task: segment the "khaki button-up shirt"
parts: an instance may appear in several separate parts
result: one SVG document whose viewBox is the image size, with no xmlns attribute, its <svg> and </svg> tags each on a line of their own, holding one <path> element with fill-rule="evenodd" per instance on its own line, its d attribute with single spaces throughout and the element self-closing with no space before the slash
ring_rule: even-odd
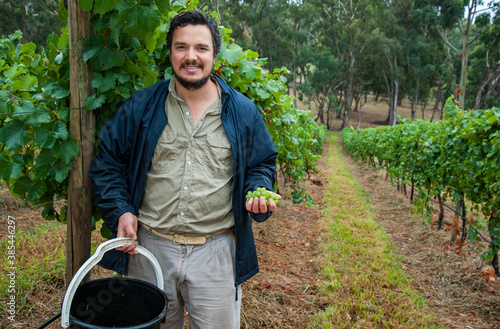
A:
<svg viewBox="0 0 500 329">
<path fill-rule="evenodd" d="M 221 89 L 218 85 L 219 99 L 209 106 L 196 126 L 194 126 L 190 108 L 175 92 L 175 78 L 172 78 L 165 103 L 165 107 L 168 123 L 158 141 L 146 179 L 145 192 L 139 211 L 139 221 L 164 234 L 180 233 L 193 236 L 208 234 L 234 226 L 234 219 L 232 211 L 232 200 L 233 180 L 232 176 L 233 158 L 232 150 L 221 121 Z"/>
</svg>

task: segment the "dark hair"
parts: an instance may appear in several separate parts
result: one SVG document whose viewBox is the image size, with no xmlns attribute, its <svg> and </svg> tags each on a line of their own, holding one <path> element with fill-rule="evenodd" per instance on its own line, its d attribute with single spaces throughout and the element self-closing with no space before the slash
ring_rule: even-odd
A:
<svg viewBox="0 0 500 329">
<path fill-rule="evenodd" d="M 214 49 L 214 57 L 216 57 L 220 50 L 221 44 L 221 38 L 218 27 L 217 23 L 210 15 L 206 13 L 202 13 L 196 10 L 190 10 L 188 11 L 182 12 L 174 17 L 171 21 L 170 24 L 166 39 L 167 43 L 167 48 L 171 50 L 173 35 L 174 31 L 179 27 L 184 27 L 188 25 L 204 25 L 208 27 L 211 33 Z"/>
</svg>

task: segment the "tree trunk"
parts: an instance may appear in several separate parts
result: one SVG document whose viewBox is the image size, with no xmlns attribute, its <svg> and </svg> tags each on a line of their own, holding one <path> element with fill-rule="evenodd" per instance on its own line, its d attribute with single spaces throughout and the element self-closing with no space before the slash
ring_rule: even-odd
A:
<svg viewBox="0 0 500 329">
<path fill-rule="evenodd" d="M 327 114 L 326 123 L 327 130 L 331 129 L 330 128 L 330 110 L 328 106 L 327 107 L 327 111 L 326 109 Z"/>
<path fill-rule="evenodd" d="M 324 105 L 326 105 L 322 102 L 318 101 L 318 116 L 320 123 L 320 125 L 324 125 L 325 124 L 324 113 Z"/>
<path fill-rule="evenodd" d="M 460 84 L 461 92 L 459 98 L 461 108 L 465 110 L 466 81 L 467 78 L 468 62 L 469 35 L 473 17 L 472 16 L 475 11 L 477 0 L 472 0 L 472 7 L 469 8 L 468 16 L 466 22 L 466 27 L 464 31 L 461 25 L 461 21 L 459 18 L 458 22 L 462 37 L 462 42 L 461 65 Z"/>
<path fill-rule="evenodd" d="M 297 93 L 296 70 L 296 65 L 293 65 L 293 85 L 294 103 L 294 107 L 297 108 Z"/>
<path fill-rule="evenodd" d="M 348 127 L 349 121 L 349 115 L 351 111 L 352 103 L 353 86 L 354 76 L 354 63 L 355 61 L 353 57 L 351 57 L 350 62 L 349 72 L 348 76 L 346 93 L 345 97 L 344 112 L 343 123 L 342 121 L 341 129 Z"/>
<path fill-rule="evenodd" d="M 438 230 L 441 230 L 442 228 L 444 217 L 444 204 L 441 195 L 437 195 L 439 206 L 440 211 L 438 221 Z"/>
<path fill-rule="evenodd" d="M 387 77 L 387 75 L 384 70 L 383 72 L 384 78 L 386 85 L 387 89 L 389 92 L 389 107 L 388 116 L 386 120 L 385 121 L 386 124 L 390 124 L 390 123 L 392 119 L 391 117 L 393 105 L 394 90 L 393 85 L 392 83 L 389 83 L 389 81 Z"/>
<path fill-rule="evenodd" d="M 422 119 L 425 119 L 425 109 L 427 105 L 427 101 L 422 101 L 421 104 L 421 109 Z"/>
<path fill-rule="evenodd" d="M 397 124 L 397 106 L 399 87 L 399 81 L 396 79 L 395 78 L 394 85 L 395 86 L 394 89 L 395 89 L 394 93 L 394 104 L 392 114 L 392 118 L 391 125 L 393 125 Z"/>
<path fill-rule="evenodd" d="M 23 36 L 21 41 L 24 45 L 24 43 L 28 43 L 30 38 L 29 33 L 29 10 L 28 6 L 29 2 L 25 3 L 22 9 L 21 8 L 22 26 L 22 30 Z"/>
<path fill-rule="evenodd" d="M 342 91 L 342 89 L 339 93 L 339 96 L 337 104 L 342 104 L 343 99 L 343 95 L 344 95 Z M 338 119 L 342 118 L 342 112 L 341 110 L 337 111 L 336 109 L 336 118 Z"/>
<path fill-rule="evenodd" d="M 482 93 L 486 85 L 488 84 L 495 74 L 500 67 L 500 61 L 499 64 L 498 62 L 494 68 L 492 68 L 488 67 L 487 71 L 486 71 L 480 86 L 477 92 L 476 97 L 474 109 L 475 110 L 479 109 L 481 101 Z"/>
<path fill-rule="evenodd" d="M 359 107 L 359 104 L 361 95 L 358 94 L 358 95 L 354 97 L 355 99 L 355 110 L 357 110 L 358 114 L 358 120 L 356 129 L 360 129 L 361 120 L 362 118 L 362 114 L 361 107 Z"/>
<path fill-rule="evenodd" d="M 458 222 L 464 211 L 463 206 L 464 205 L 463 200 L 461 200 L 457 199 L 456 202 L 455 207 L 455 211 L 454 218 L 456 218 L 456 222 L 455 220 L 454 223 L 457 227 L 456 228 L 452 230 L 451 242 L 452 244 L 456 243 L 457 239 L 459 235 L 457 231 L 459 230 L 458 228 Z"/>
<path fill-rule="evenodd" d="M 495 75 L 495 78 L 491 80 L 489 85 L 488 92 L 485 98 L 486 98 L 485 108 L 487 109 L 489 107 L 488 104 L 489 97 L 491 96 L 499 80 L 500 76 L 500 72 L 497 71 Z M 500 94 L 500 91 L 497 91 L 497 94 Z"/>
<path fill-rule="evenodd" d="M 418 103 L 419 87 L 419 80 L 417 77 L 416 83 L 415 100 L 415 107 L 414 109 L 412 105 L 411 118 L 412 119 L 410 120 L 415 121 L 416 113 L 416 111 L 418 107 Z"/>
<path fill-rule="evenodd" d="M 492 266 L 497 277 L 499 277 L 500 275 L 499 262 L 499 258 L 498 251 L 493 257 L 492 262 Z M 497 211 L 493 211 L 491 215 L 490 216 L 488 223 L 488 229 L 490 232 L 493 221 L 497 213 Z M 492 241 L 496 238 L 494 235 L 490 234 L 490 238 Z"/>
<path fill-rule="evenodd" d="M 430 122 L 433 122 L 433 119 L 435 114 L 438 109 L 438 107 L 442 97 L 442 84 L 440 80 L 438 79 L 436 82 L 437 90 L 436 99 L 434 104 L 432 118 L 431 116 Z"/>
</svg>

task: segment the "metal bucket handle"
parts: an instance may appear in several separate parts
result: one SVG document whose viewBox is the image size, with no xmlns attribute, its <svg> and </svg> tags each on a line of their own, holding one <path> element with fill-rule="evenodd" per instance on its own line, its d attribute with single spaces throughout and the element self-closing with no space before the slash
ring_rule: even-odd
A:
<svg viewBox="0 0 500 329">
<path fill-rule="evenodd" d="M 73 298 L 80 283 L 90 270 L 101 260 L 104 253 L 110 250 L 123 246 L 127 244 L 130 245 L 135 242 L 133 239 L 127 238 L 116 238 L 107 241 L 98 246 L 95 253 L 84 263 L 74 276 L 66 292 L 63 302 L 61 316 L 61 324 L 63 328 L 68 328 L 70 324 L 69 318 L 70 308 Z M 162 291 L 164 287 L 163 274 L 160 265 L 154 255 L 150 251 L 143 247 L 137 246 L 135 250 L 147 257 L 150 261 L 152 263 L 157 280 L 157 287 Z"/>
</svg>

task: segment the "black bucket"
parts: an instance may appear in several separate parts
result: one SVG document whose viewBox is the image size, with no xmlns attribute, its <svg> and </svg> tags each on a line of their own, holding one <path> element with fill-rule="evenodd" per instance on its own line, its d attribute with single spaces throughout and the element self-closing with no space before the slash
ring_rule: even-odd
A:
<svg viewBox="0 0 500 329">
<path fill-rule="evenodd" d="M 140 280 L 121 278 L 111 278 L 87 282 L 79 286 L 74 296 L 70 309 L 70 318 L 71 328 L 101 329 L 110 328 L 158 329 L 165 318 L 168 310 L 168 299 L 164 292 L 151 284 Z"/>
<path fill-rule="evenodd" d="M 164 283 L 161 267 L 153 254 L 141 246 L 137 246 L 136 250 L 150 260 L 153 266 L 157 282 L 156 286 L 147 282 L 135 279 L 121 278 L 114 277 L 92 281 L 80 284 L 86 275 L 100 260 L 105 252 L 124 245 L 134 243 L 134 240 L 127 238 L 116 238 L 100 244 L 95 252 L 81 267 L 74 276 L 68 287 L 62 304 L 61 319 L 61 327 L 67 328 L 104 329 L 110 328 L 117 329 L 159 329 L 168 312 L 168 299 L 163 290 Z"/>
</svg>

